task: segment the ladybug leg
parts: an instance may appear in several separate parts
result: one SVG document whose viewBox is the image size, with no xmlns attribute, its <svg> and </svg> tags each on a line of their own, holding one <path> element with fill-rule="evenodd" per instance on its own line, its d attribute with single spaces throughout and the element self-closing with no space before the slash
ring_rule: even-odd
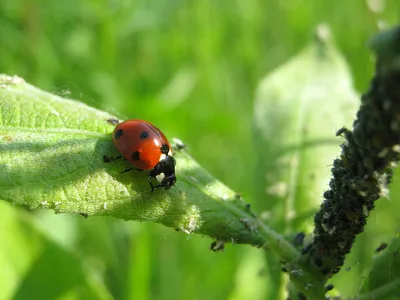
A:
<svg viewBox="0 0 400 300">
<path fill-rule="evenodd" d="M 122 158 L 122 156 L 118 156 L 113 158 L 114 157 L 110 157 L 106 155 L 103 156 L 103 161 L 106 163 L 111 163 L 117 160 Z"/>
<path fill-rule="evenodd" d="M 154 184 L 150 183 L 151 187 L 151 192 L 155 191 L 153 190 L 157 188 L 162 188 L 163 186 L 161 184 L 157 185 L 152 185 Z"/>
<path fill-rule="evenodd" d="M 155 187 L 152 182 L 152 178 L 154 177 L 150 176 L 148 178 L 149 184 L 151 188 L 151 192 L 153 192 L 155 188 Z"/>
<path fill-rule="evenodd" d="M 132 170 L 139 171 L 140 172 L 144 170 L 140 169 L 132 167 L 133 168 L 129 168 L 122 171 L 121 173 L 125 173 L 131 171 Z"/>
<path fill-rule="evenodd" d="M 159 188 L 169 189 L 175 184 L 176 180 L 175 174 L 173 174 L 169 176 L 164 178 L 158 185 L 154 185 L 152 181 L 153 177 L 154 179 L 155 177 L 150 175 L 148 179 L 151 188 L 151 192 L 155 191 L 154 190 L 154 189 Z"/>
<path fill-rule="evenodd" d="M 154 178 L 153 176 L 149 176 L 148 178 L 149 184 L 151 188 L 151 192 L 155 191 L 154 190 L 154 189 L 163 187 L 163 185 L 162 184 L 154 185 L 152 181 L 153 177 Z"/>
<path fill-rule="evenodd" d="M 172 174 L 164 178 L 160 184 L 160 186 L 164 187 L 166 189 L 170 189 L 176 182 L 176 178 L 175 174 Z"/>
<path fill-rule="evenodd" d="M 135 168 L 129 168 L 124 170 L 120 173 L 125 173 L 130 171 L 134 169 Z"/>
</svg>

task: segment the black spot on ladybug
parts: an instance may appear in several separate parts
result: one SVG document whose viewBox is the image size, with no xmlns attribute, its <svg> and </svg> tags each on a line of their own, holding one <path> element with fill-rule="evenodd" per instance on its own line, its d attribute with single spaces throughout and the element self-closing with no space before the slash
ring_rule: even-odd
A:
<svg viewBox="0 0 400 300">
<path fill-rule="evenodd" d="M 114 137 L 115 140 L 117 140 L 123 135 L 123 131 L 124 130 L 120 129 L 119 130 L 115 132 Z"/>
<path fill-rule="evenodd" d="M 163 144 L 160 149 L 162 154 L 163 154 L 167 155 L 170 149 L 168 145 L 169 144 Z"/>
<path fill-rule="evenodd" d="M 142 133 L 141 131 L 140 138 L 140 139 L 144 139 L 148 138 L 149 134 L 147 131 L 143 131 Z"/>
<path fill-rule="evenodd" d="M 140 155 L 139 151 L 135 151 L 132 155 L 132 160 L 134 161 L 138 161 L 140 159 Z"/>
</svg>

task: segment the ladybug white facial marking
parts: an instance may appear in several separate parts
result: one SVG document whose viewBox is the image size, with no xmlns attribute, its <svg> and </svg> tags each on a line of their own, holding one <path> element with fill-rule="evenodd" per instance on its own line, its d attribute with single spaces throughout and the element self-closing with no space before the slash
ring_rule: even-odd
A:
<svg viewBox="0 0 400 300">
<path fill-rule="evenodd" d="M 161 173 L 155 176 L 155 177 L 158 182 L 161 183 L 164 178 L 165 178 L 165 174 L 163 173 Z"/>
</svg>

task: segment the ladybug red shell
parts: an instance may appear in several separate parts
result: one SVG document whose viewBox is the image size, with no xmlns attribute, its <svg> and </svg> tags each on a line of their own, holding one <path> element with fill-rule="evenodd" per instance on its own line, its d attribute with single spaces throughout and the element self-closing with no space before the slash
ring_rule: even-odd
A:
<svg viewBox="0 0 400 300">
<path fill-rule="evenodd" d="M 175 172 L 175 168 L 176 162 L 172 155 L 171 145 L 163 133 L 156 127 L 150 123 L 142 120 L 135 119 L 133 120 L 128 120 L 118 124 L 115 128 L 112 134 L 112 139 L 115 146 L 122 156 L 127 160 L 138 170 L 150 170 L 149 181 L 152 191 L 156 188 L 162 187 L 168 189 L 174 185 L 176 181 Z M 152 179 L 156 179 L 159 183 L 158 185 L 153 185 Z"/>
</svg>

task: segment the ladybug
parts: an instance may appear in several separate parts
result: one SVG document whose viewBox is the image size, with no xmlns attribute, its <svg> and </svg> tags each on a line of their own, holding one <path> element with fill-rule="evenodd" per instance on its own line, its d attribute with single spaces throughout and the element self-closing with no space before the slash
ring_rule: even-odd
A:
<svg viewBox="0 0 400 300">
<path fill-rule="evenodd" d="M 169 189 L 176 183 L 175 168 L 176 162 L 172 154 L 172 150 L 169 142 L 163 133 L 155 126 L 145 121 L 137 119 L 120 122 L 115 128 L 112 134 L 112 140 L 115 146 L 125 159 L 129 161 L 137 171 L 147 170 L 151 170 L 148 178 L 152 193 L 155 188 L 160 188 Z M 158 185 L 153 185 L 153 179 L 158 180 Z M 133 168 L 126 170 L 127 171 Z"/>
</svg>

